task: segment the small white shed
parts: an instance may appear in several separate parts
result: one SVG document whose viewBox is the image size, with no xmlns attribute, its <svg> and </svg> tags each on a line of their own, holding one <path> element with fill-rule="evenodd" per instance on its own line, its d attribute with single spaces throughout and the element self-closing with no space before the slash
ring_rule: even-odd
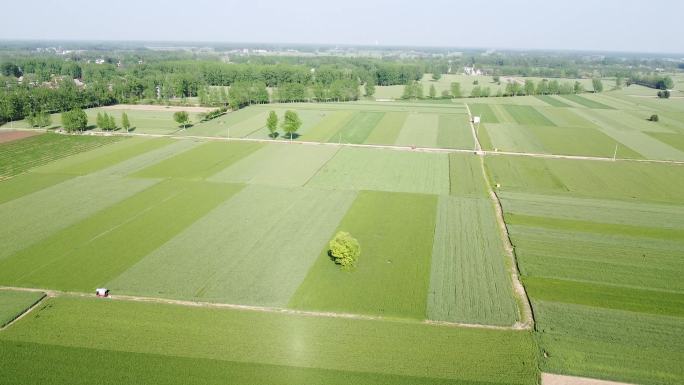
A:
<svg viewBox="0 0 684 385">
<path fill-rule="evenodd" d="M 109 295 L 109 289 L 103 288 L 97 288 L 96 291 L 96 296 L 99 297 L 108 297 Z"/>
</svg>

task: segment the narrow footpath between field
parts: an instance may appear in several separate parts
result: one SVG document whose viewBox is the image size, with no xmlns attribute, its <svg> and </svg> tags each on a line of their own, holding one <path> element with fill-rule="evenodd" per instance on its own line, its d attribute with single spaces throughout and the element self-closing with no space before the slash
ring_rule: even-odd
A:
<svg viewBox="0 0 684 385">
<path fill-rule="evenodd" d="M 521 152 L 460 149 L 391 145 L 369 144 L 315 142 L 298 140 L 292 141 L 273 139 L 241 138 L 233 138 L 210 136 L 163 134 L 132 133 L 88 132 L 80 135 L 121 136 L 129 136 L 159 138 L 183 139 L 217 141 L 240 141 L 264 143 L 274 143 L 298 145 L 333 146 L 371 148 L 405 151 L 440 153 L 466 153 L 475 154 L 483 156 L 520 156 L 553 159 L 582 160 L 621 162 L 656 163 L 684 165 L 684 161 L 672 160 L 642 159 L 620 158 L 588 156 L 536 153 L 530 152 Z M 479 149 L 479 139 L 476 139 L 476 145 Z"/>
</svg>

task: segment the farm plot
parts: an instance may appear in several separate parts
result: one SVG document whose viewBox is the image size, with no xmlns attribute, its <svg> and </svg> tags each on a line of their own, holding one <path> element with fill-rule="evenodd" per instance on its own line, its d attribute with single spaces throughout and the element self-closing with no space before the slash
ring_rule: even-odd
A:
<svg viewBox="0 0 684 385">
<path fill-rule="evenodd" d="M 604 234 L 594 234 L 586 232 L 520 225 L 513 220 L 508 226 L 523 275 L 575 281 L 590 282 L 651 290 L 684 291 L 684 285 L 679 278 L 684 270 L 681 264 L 680 252 L 683 242 L 654 239 L 646 237 L 620 236 Z"/>
<path fill-rule="evenodd" d="M 143 154 L 174 144 L 174 140 L 163 138 L 155 138 L 155 139 L 135 137 L 121 141 L 89 151 L 69 156 L 31 170 L 37 173 L 55 173 L 60 174 L 83 175 L 98 171 L 132 158 L 135 158 Z M 135 163 L 140 162 L 136 158 Z"/>
<path fill-rule="evenodd" d="M 436 147 L 443 148 L 470 149 L 474 149 L 474 141 L 469 123 L 468 122 L 468 115 L 464 114 L 439 114 L 438 132 L 436 144 Z"/>
<path fill-rule="evenodd" d="M 555 124 L 540 113 L 532 106 L 515 105 L 511 104 L 502 105 L 508 113 L 512 116 L 516 123 L 523 125 L 542 126 L 555 126 Z"/>
<path fill-rule="evenodd" d="M 615 141 L 610 137 L 597 129 L 590 127 L 569 127 L 535 126 L 512 124 L 489 124 L 485 126 L 492 147 L 503 151 L 518 152 L 526 152 L 567 155 L 613 157 L 615 149 Z M 620 158 L 641 158 L 640 154 L 624 146 L 619 149 L 619 153 L 614 155 Z"/>
<path fill-rule="evenodd" d="M 441 194 L 449 194 L 449 171 L 448 156 L 444 154 L 439 154 L 363 148 L 342 148 L 333 158 L 310 179 L 306 186 L 328 189 L 372 190 Z"/>
<path fill-rule="evenodd" d="M 149 180 L 122 179 L 114 177 L 98 176 L 86 176 L 74 178 L 33 193 L 11 200 L 0 205 L 0 218 L 13 218 L 0 228 L 0 242 L 3 246 L 0 250 L 0 263 L 5 258 L 43 239 L 60 230 L 84 219 L 105 208 L 131 196 L 157 182 Z M 0 275 L 17 274 L 6 267 L 0 270 Z M 79 194 L 74 192 L 89 192 L 86 194 Z"/>
<path fill-rule="evenodd" d="M 302 140 L 318 142 L 326 142 L 334 139 L 333 136 L 345 126 L 353 117 L 355 115 L 353 111 L 331 111 L 326 114 L 326 116 L 319 120 L 306 134 L 306 135 Z M 341 141 L 341 136 L 337 138 Z"/>
<path fill-rule="evenodd" d="M 96 121 L 96 117 L 98 113 L 105 113 L 114 116 L 117 126 L 120 127 L 121 123 L 121 115 L 124 111 L 128 115 L 132 132 L 151 134 L 171 134 L 182 129 L 173 119 L 174 108 L 165 109 L 162 105 L 160 110 L 147 110 L 134 108 L 126 109 L 120 109 L 114 110 L 110 107 L 95 108 L 84 110 L 88 116 L 89 123 L 94 125 Z M 190 113 L 190 119 L 194 122 L 198 121 L 196 114 Z M 60 117 L 53 117 L 53 121 L 60 122 Z"/>
<path fill-rule="evenodd" d="M 572 107 L 572 106 L 550 95 L 535 95 L 536 98 L 554 107 Z"/>
<path fill-rule="evenodd" d="M 133 176 L 144 178 L 166 178 L 203 179 L 216 173 L 233 164 L 248 155 L 264 146 L 264 144 L 248 142 L 208 142 L 197 146 L 189 150 L 145 168 L 133 174 Z"/>
<path fill-rule="evenodd" d="M 42 287 L 69 290 L 91 291 L 124 271 L 143 257 L 170 239 L 196 220 L 236 192 L 241 187 L 233 185 L 171 180 L 159 183 L 120 202 L 91 215 L 72 225 L 47 235 L 39 241 L 15 253 L 0 260 L 0 283 L 13 286 Z M 118 184 L 125 185 L 124 180 L 118 180 Z M 13 249 L 19 249 L 12 241 Z"/>
<path fill-rule="evenodd" d="M 479 157 L 471 154 L 453 153 L 449 153 L 449 170 L 450 194 L 463 197 L 488 197 L 488 191 L 485 180 L 483 175 Z"/>
<path fill-rule="evenodd" d="M 613 111 L 585 109 L 575 111 L 593 122 L 600 128 L 602 132 L 611 137 L 619 143 L 632 149 L 646 158 L 652 159 L 675 160 L 684 160 L 684 152 L 678 150 L 644 133 L 641 128 L 642 122 L 633 116 L 620 111 Z"/>
<path fill-rule="evenodd" d="M 614 199 L 626 201 L 636 201 L 684 204 L 684 197 L 674 191 L 684 190 L 684 168 L 678 165 L 666 164 L 652 164 L 629 162 L 615 162 L 554 159 L 543 159 L 527 157 L 496 156 L 485 159 L 492 184 L 500 183 L 500 192 L 531 192 L 541 194 L 555 194 L 581 197 Z"/>
<path fill-rule="evenodd" d="M 408 115 L 404 124 L 395 142 L 396 145 L 406 146 L 427 147 L 436 147 L 437 143 L 439 122 L 439 115 L 433 114 L 417 114 L 413 113 Z"/>
<path fill-rule="evenodd" d="M 332 192 L 300 188 L 288 189 L 253 185 L 247 187 L 231 199 L 218 207 L 108 284 L 114 291 L 136 294 L 266 306 L 284 306 L 302 281 L 321 250 L 328 241 L 355 196 L 354 192 L 344 191 Z"/>
<path fill-rule="evenodd" d="M 477 199 L 440 196 L 438 206 L 433 248 L 428 303 L 428 319 L 442 321 L 503 325 L 511 325 L 517 320 L 517 311 L 512 291 L 512 286 L 506 266 L 505 254 L 495 218 L 494 209 L 489 199 L 483 198 Z"/>
<path fill-rule="evenodd" d="M 125 138 L 117 137 L 75 136 L 52 134 L 44 134 L 0 144 L 0 180 L 14 176 L 38 166 L 43 165 L 58 159 L 116 142 Z"/>
<path fill-rule="evenodd" d="M 214 175 L 208 180 L 220 182 L 226 181 L 231 182 L 266 184 L 285 186 L 302 186 L 329 160 L 335 155 L 339 148 L 331 146 L 316 146 L 293 144 L 269 144 L 254 152 Z"/>
<path fill-rule="evenodd" d="M 429 195 L 361 191 L 338 227 L 338 231 L 347 231 L 359 240 L 362 248 L 357 268 L 349 272 L 343 271 L 330 260 L 327 244 L 321 251 L 320 255 L 299 288 L 290 301 L 289 306 L 296 309 L 318 310 L 422 319 L 426 319 L 426 310 L 437 197 Z"/>
<path fill-rule="evenodd" d="M 442 385 L 457 383 L 469 385 L 488 384 L 533 385 L 538 381 L 535 347 L 529 333 L 525 332 L 438 327 L 415 323 L 369 321 L 196 307 L 64 297 L 49 299 L 46 305 L 0 334 L 0 358 L 4 364 L 0 370 L 3 376 L 28 384 L 49 374 L 50 383 L 74 384 L 74 377 L 85 383 L 140 383 L 142 378 L 158 384 L 160 378 L 173 383 L 208 383 L 225 382 L 262 385 L 337 384 L 357 384 Z M 64 369 L 55 371 L 54 364 Z M 397 359 L 399 351 L 404 359 Z M 188 377 L 196 373 L 200 377 Z"/>
<path fill-rule="evenodd" d="M 684 134 L 676 133 L 647 132 L 647 134 L 656 139 L 670 146 L 679 150 L 680 151 L 684 152 Z"/>
<path fill-rule="evenodd" d="M 469 106 L 472 116 L 478 116 L 481 118 L 481 122 L 486 123 L 500 123 L 494 112 L 488 104 L 468 103 L 468 108 Z"/>
<path fill-rule="evenodd" d="M 575 103 L 591 109 L 614 109 L 614 108 L 602 103 L 589 99 L 579 95 L 570 94 L 566 95 L 559 95 L 563 98 Z"/>
<path fill-rule="evenodd" d="M 541 358 L 541 370 L 548 372 L 637 383 L 662 384 L 676 384 L 684 382 L 684 369 L 681 364 L 684 359 L 684 322 L 682 318 L 661 316 L 585 306 L 542 301 L 533 301 L 536 318 L 537 339 L 542 350 L 546 353 L 547 357 Z"/>
<path fill-rule="evenodd" d="M 338 142 L 359 144 L 364 142 L 371 132 L 381 120 L 384 114 L 380 112 L 364 112 L 357 112 L 342 128 L 329 139 L 329 142 Z"/>
<path fill-rule="evenodd" d="M 393 144 L 397 139 L 408 116 L 407 112 L 387 112 L 373 130 L 365 141 L 366 144 Z"/>
<path fill-rule="evenodd" d="M 4 290 L 0 290 L 0 328 L 2 328 L 14 320 L 39 301 L 46 296 L 41 292 L 16 291 Z"/>
<path fill-rule="evenodd" d="M 7 202 L 60 183 L 72 178 L 72 175 L 56 174 L 44 174 L 28 172 L 0 182 L 0 205 Z"/>
<path fill-rule="evenodd" d="M 236 137 L 238 130 L 251 132 L 255 131 L 264 126 L 266 121 L 265 109 L 255 107 L 251 107 L 229 112 L 219 117 L 206 122 L 199 123 L 181 133 L 187 135 L 226 137 L 228 137 L 229 132 L 231 137 Z M 252 121 L 252 126 L 243 124 L 245 121 Z M 232 127 L 240 124 L 237 130 Z M 261 120 L 256 116 L 263 117 Z"/>
</svg>

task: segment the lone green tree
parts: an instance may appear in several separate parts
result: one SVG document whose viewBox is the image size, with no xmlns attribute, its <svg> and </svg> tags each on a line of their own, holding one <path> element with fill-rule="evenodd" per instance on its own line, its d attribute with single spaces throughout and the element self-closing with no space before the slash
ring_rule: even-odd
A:
<svg viewBox="0 0 684 385">
<path fill-rule="evenodd" d="M 432 75 L 432 79 L 433 81 L 437 81 L 441 79 L 442 75 L 441 73 L 437 72 L 433 72 Z"/>
<path fill-rule="evenodd" d="M 278 117 L 275 111 L 271 110 L 267 118 L 266 124 L 269 131 L 269 136 L 274 139 L 277 135 L 277 131 L 276 133 L 278 122 Z"/>
<path fill-rule="evenodd" d="M 126 113 L 127 112 L 123 112 L 121 118 L 121 122 L 122 126 L 126 131 L 128 133 L 131 126 L 128 116 Z"/>
<path fill-rule="evenodd" d="M 84 111 L 78 108 L 72 110 L 61 113 L 61 117 L 62 125 L 67 132 L 79 131 L 83 131 L 87 127 L 88 121 L 87 115 Z"/>
<path fill-rule="evenodd" d="M 599 93 L 603 91 L 603 84 L 600 78 L 593 78 L 592 81 L 593 89 L 595 93 Z"/>
<path fill-rule="evenodd" d="M 343 269 L 348 270 L 355 267 L 361 252 L 361 249 L 358 241 L 347 232 L 339 231 L 329 243 L 329 254 L 336 264 L 340 265 Z"/>
<path fill-rule="evenodd" d="M 429 97 L 433 99 L 436 97 L 436 90 L 434 85 L 432 84 L 431 83 L 429 90 Z"/>
<path fill-rule="evenodd" d="M 173 116 L 174 120 L 185 129 L 186 127 L 189 122 L 189 114 L 185 111 L 178 111 L 173 114 Z"/>
<path fill-rule="evenodd" d="M 301 126 L 302 122 L 297 113 L 291 110 L 287 110 L 285 113 L 284 118 L 282 125 L 283 131 L 287 134 L 290 139 L 294 139 L 293 138 L 296 132 Z"/>
</svg>

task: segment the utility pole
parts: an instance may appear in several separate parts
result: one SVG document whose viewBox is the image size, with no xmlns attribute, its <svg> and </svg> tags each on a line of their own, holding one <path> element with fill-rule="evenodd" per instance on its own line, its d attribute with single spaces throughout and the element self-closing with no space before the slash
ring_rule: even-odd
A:
<svg viewBox="0 0 684 385">
<path fill-rule="evenodd" d="M 618 146 L 618 144 L 616 143 L 613 157 L 613 161 L 617 160 L 616 159 L 616 157 Z"/>
</svg>

